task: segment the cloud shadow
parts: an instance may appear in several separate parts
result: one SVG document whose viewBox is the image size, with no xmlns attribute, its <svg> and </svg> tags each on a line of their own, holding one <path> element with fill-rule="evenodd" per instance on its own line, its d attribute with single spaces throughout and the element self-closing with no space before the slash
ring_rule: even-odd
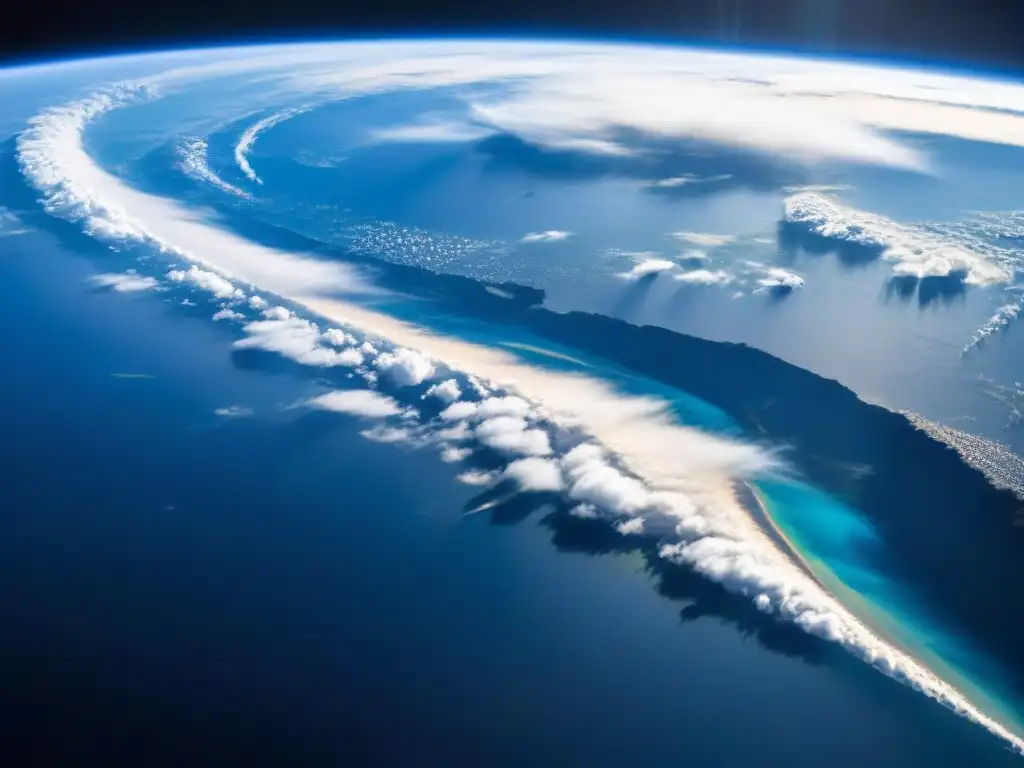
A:
<svg viewBox="0 0 1024 768">
<path fill-rule="evenodd" d="M 494 134 L 475 143 L 472 148 L 487 159 L 486 169 L 498 173 L 516 173 L 535 177 L 565 181 L 584 181 L 605 178 L 632 179 L 642 183 L 644 189 L 652 194 L 674 199 L 711 195 L 725 190 L 741 188 L 769 191 L 805 181 L 802 169 L 764 155 L 695 139 L 669 139 L 631 130 L 621 129 L 611 133 L 608 138 L 629 151 L 623 154 L 600 154 L 538 146 L 509 133 Z"/>
</svg>

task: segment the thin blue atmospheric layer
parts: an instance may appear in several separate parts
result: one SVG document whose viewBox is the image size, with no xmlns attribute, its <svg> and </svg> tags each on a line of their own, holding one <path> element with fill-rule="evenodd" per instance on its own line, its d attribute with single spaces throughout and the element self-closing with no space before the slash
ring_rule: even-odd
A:
<svg viewBox="0 0 1024 768">
<path fill-rule="evenodd" d="M 153 193 L 215 203 L 224 223 L 246 237 L 260 238 L 246 222 L 255 218 L 337 250 L 336 257 L 344 258 L 346 239 L 338 235 L 337 225 L 389 219 L 403 225 L 443 228 L 446 224 L 477 239 L 496 227 L 495 240 L 543 226 L 530 210 L 510 213 L 503 221 L 486 222 L 491 214 L 455 183 L 453 197 L 443 208 L 416 194 L 417 185 L 437 190 L 438 176 L 464 180 L 479 173 L 478 160 L 467 157 L 460 145 L 360 144 L 370 132 L 407 122 L 425 110 L 452 110 L 460 103 L 448 93 L 414 92 L 395 98 L 367 97 L 305 113 L 260 138 L 259 174 L 264 183 L 260 203 L 240 202 L 207 185 L 193 186 L 166 168 L 178 158 L 182 142 L 137 132 L 157 120 L 171 135 L 180 134 L 190 118 L 164 101 L 121 112 L 89 133 L 90 152 L 134 184 Z M 898 577 L 881 541 L 861 513 L 797 479 L 775 478 L 758 482 L 773 520 L 820 579 L 869 624 L 880 627 L 962 690 L 1018 730 L 1022 719 L 1010 696 L 1002 688 L 1000 670 L 980 656 Z M 726 412 L 690 394 L 627 371 L 568 347 L 560 346 L 513 325 L 492 325 L 451 311 L 425 310 L 419 301 L 373 299 L 372 308 L 434 331 L 500 349 L 533 365 L 594 376 L 622 392 L 666 399 L 681 424 L 742 438 L 738 424 Z M 250 121 L 274 113 L 268 108 L 246 121 L 227 125 L 208 135 L 210 166 L 229 183 L 245 184 L 230 150 Z M 611 201 L 634 198 L 636 193 L 601 179 L 583 185 L 570 178 L 562 189 L 581 211 L 595 204 L 594 188 Z M 664 231 L 678 215 L 661 201 L 644 198 L 646 211 L 634 227 L 605 233 L 626 242 L 643 228 Z M 469 226 L 450 217 L 469 210 L 479 214 Z M 684 224 L 694 227 L 707 219 L 707 209 Z M 719 216 L 724 221 L 739 203 L 733 199 Z M 588 250 L 577 245 L 573 254 L 582 258 Z M 251 94 L 243 91 L 235 96 L 243 100 Z"/>
</svg>

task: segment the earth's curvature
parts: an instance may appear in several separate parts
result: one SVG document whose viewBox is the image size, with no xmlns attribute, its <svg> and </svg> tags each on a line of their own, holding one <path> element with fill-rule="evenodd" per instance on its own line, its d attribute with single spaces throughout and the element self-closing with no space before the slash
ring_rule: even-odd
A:
<svg viewBox="0 0 1024 768">
<path fill-rule="evenodd" d="M 609 551 L 639 550 L 656 579 L 677 571 L 722 586 L 758 626 L 795 626 L 832 654 L 838 648 L 991 734 L 992 761 L 1024 747 L 1024 626 L 1012 608 L 1024 584 L 1019 411 L 1024 358 L 1017 328 L 1024 263 L 1024 86 L 975 74 L 670 46 L 454 39 L 303 44 L 183 51 L 38 65 L 2 71 L 1 242 L 14 252 L 39 238 L 90 260 L 84 290 L 103 289 L 103 300 L 160 302 L 218 329 L 223 353 L 250 369 L 270 368 L 297 381 L 294 398 L 274 412 L 332 413 L 332 427 L 435 456 L 442 471 L 480 491 L 466 518 L 517 505 L 545 505 L 556 525 L 600 527 Z M 241 401 L 219 408 L 220 419 L 266 418 Z"/>
</svg>

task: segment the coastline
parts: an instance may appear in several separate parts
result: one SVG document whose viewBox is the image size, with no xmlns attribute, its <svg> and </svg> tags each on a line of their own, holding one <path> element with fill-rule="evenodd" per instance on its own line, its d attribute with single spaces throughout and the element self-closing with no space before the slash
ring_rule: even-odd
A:
<svg viewBox="0 0 1024 768">
<path fill-rule="evenodd" d="M 737 484 L 739 500 L 741 504 L 747 507 L 752 519 L 766 537 L 774 544 L 776 548 L 802 572 L 823 590 L 831 595 L 831 591 L 819 577 L 798 549 L 788 538 L 771 516 L 766 504 L 759 491 L 751 482 L 742 481 Z"/>
<path fill-rule="evenodd" d="M 753 502 L 749 507 L 752 521 L 763 527 L 762 532 L 792 564 L 811 579 L 827 594 L 880 639 L 896 648 L 936 678 L 941 680 L 959 695 L 977 707 L 979 700 L 985 704 L 985 714 L 1015 735 L 1020 735 L 1020 728 L 1009 718 L 1003 716 L 1001 709 L 994 700 L 961 672 L 951 666 L 936 654 L 922 654 L 920 650 L 910 647 L 900 635 L 896 620 L 855 591 L 848 587 L 823 564 L 817 570 L 773 518 L 763 495 L 753 483 L 743 482 L 744 495 Z M 833 578 L 823 577 L 820 571 L 828 573 Z M 965 688 L 971 691 L 970 696 L 964 693 Z M 940 675 L 936 668 L 943 670 Z"/>
</svg>

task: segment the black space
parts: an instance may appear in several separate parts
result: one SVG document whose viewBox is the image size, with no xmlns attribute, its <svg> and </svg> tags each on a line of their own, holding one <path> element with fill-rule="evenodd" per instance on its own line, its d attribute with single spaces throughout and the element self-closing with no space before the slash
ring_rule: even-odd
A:
<svg viewBox="0 0 1024 768">
<path fill-rule="evenodd" d="M 557 36 L 590 35 L 673 39 L 846 54 L 887 55 L 923 61 L 1015 71 L 1024 70 L 1024 0 L 501 0 L 363 0 L 171 0 L 165 3 L 116 0 L 95 3 L 38 1 L 10 6 L 0 36 L 0 60 L 44 59 L 50 56 L 178 46 L 187 43 L 217 43 L 274 39 L 437 33 L 540 34 Z"/>
</svg>

